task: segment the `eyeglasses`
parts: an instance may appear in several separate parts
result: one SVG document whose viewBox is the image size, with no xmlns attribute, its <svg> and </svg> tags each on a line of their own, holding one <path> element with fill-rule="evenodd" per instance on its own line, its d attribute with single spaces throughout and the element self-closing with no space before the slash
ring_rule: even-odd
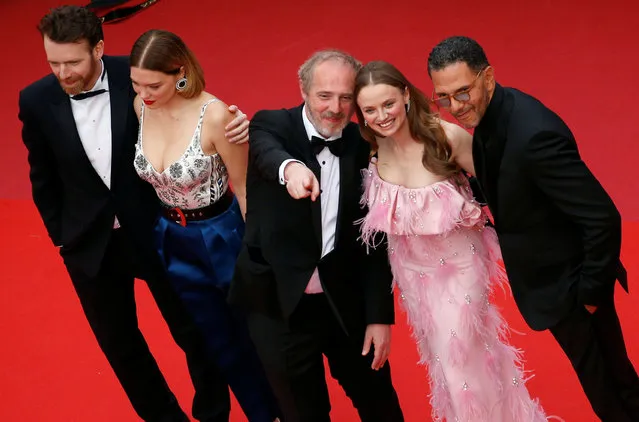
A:
<svg viewBox="0 0 639 422">
<path fill-rule="evenodd" d="M 459 102 L 467 102 L 471 99 L 470 92 L 473 88 L 482 72 L 488 68 L 486 67 L 479 71 L 471 84 L 467 88 L 462 91 L 459 91 L 453 94 L 444 94 L 441 96 L 435 97 L 435 93 L 433 90 L 431 101 L 435 103 L 439 107 L 447 108 L 451 106 L 451 98 L 453 98 Z"/>
</svg>

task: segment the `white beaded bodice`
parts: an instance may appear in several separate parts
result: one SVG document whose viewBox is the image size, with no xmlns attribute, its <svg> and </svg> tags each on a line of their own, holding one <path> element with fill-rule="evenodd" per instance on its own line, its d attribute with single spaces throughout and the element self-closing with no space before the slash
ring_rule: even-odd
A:
<svg viewBox="0 0 639 422">
<path fill-rule="evenodd" d="M 144 121 L 144 104 L 142 104 L 139 130 L 134 163 L 138 175 L 153 186 L 160 200 L 169 206 L 184 209 L 195 209 L 209 205 L 217 201 L 228 190 L 228 172 L 219 154 L 205 155 L 202 149 L 201 138 L 203 119 L 207 106 L 218 99 L 211 99 L 202 106 L 200 116 L 193 136 L 187 148 L 180 158 L 161 172 L 157 172 L 151 163 L 145 157 L 142 144 Z"/>
</svg>

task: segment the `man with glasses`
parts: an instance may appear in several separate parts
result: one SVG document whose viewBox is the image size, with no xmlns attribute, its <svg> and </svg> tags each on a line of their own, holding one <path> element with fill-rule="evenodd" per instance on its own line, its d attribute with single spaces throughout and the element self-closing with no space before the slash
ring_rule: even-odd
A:
<svg viewBox="0 0 639 422">
<path fill-rule="evenodd" d="M 432 100 L 438 107 L 447 109 L 466 129 L 474 129 L 472 156 L 479 185 L 493 216 L 514 297 L 523 316 L 533 330 L 549 329 L 570 360 L 595 413 L 604 421 L 627 422 L 639 420 L 639 378 L 628 357 L 614 303 L 615 280 L 627 290 L 627 276 L 619 258 L 621 243 L 621 218 L 611 199 L 580 157 L 575 139 L 566 124 L 553 112 L 536 99 L 518 90 L 499 86 L 481 46 L 470 38 L 457 36 L 442 40 L 429 54 L 428 69 L 434 88 Z"/>
</svg>

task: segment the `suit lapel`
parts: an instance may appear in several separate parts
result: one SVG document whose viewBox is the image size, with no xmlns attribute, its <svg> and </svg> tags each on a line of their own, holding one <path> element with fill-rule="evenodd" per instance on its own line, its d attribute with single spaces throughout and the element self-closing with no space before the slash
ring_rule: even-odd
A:
<svg viewBox="0 0 639 422">
<path fill-rule="evenodd" d="M 78 172 L 91 178 L 96 182 L 106 188 L 106 187 L 92 165 L 87 155 L 79 135 L 71 107 L 71 100 L 58 84 L 54 89 L 53 101 L 50 103 L 52 114 L 56 120 L 60 128 L 60 135 L 58 139 L 65 145 L 63 147 L 68 155 L 72 157 L 77 157 L 76 164 Z"/>
<path fill-rule="evenodd" d="M 476 128 L 473 143 L 473 158 L 478 158 L 475 162 L 475 170 L 495 222 L 499 219 L 499 194 L 500 176 L 506 142 L 507 130 L 510 115 L 509 111 L 512 100 L 506 96 L 503 88 L 497 85 L 494 95 L 480 125 Z"/>
<path fill-rule="evenodd" d="M 335 248 L 339 243 L 340 239 L 341 227 L 346 206 L 353 201 L 352 195 L 356 192 L 358 192 L 357 188 L 359 181 L 359 169 L 356 162 L 357 156 L 359 137 L 359 131 L 356 126 L 349 124 L 344 130 L 343 135 L 343 139 L 346 145 L 345 151 L 339 159 L 340 176 L 339 191 L 339 198 L 335 238 Z"/>
<path fill-rule="evenodd" d="M 321 171 L 319 163 L 311 147 L 309 139 L 302 119 L 303 105 L 295 109 L 294 119 L 295 123 L 294 137 L 300 148 L 305 156 L 307 166 L 315 175 L 321 187 Z M 313 226 L 317 242 L 321 252 L 323 245 L 321 210 L 321 200 L 319 196 L 315 201 L 310 201 Z"/>
<path fill-rule="evenodd" d="M 130 118 L 131 110 L 130 85 L 128 73 L 128 69 L 120 69 L 113 64 L 108 56 L 103 58 L 107 71 L 109 83 L 110 106 L 111 116 L 112 149 L 111 178 L 111 189 L 114 189 L 114 185 L 117 180 L 116 176 L 122 160 L 122 153 L 126 148 L 125 142 L 129 140 L 126 133 L 127 123 L 127 119 Z"/>
<path fill-rule="evenodd" d="M 473 163 L 476 177 L 479 183 L 480 188 L 485 200 L 488 202 L 489 200 L 489 196 L 487 192 L 486 172 L 485 158 L 485 154 L 482 143 L 478 136 L 477 132 L 476 130 L 474 137 L 472 146 L 473 156 Z"/>
<path fill-rule="evenodd" d="M 486 140 L 486 144 L 484 147 L 484 182 L 486 186 L 486 192 L 489 198 L 489 203 L 491 203 L 491 211 L 493 214 L 494 218 L 497 218 L 499 207 L 498 185 L 501 163 L 503 155 L 503 150 L 504 142 L 497 134 L 493 134 Z"/>
</svg>

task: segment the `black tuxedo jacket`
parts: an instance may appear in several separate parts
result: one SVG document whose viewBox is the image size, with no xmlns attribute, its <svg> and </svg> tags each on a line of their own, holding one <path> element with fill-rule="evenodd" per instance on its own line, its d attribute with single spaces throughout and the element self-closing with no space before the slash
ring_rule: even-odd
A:
<svg viewBox="0 0 639 422">
<path fill-rule="evenodd" d="M 625 271 L 619 260 L 621 241 L 621 218 L 612 200 L 581 159 L 573 135 L 562 119 L 534 98 L 519 91 L 497 85 L 487 111 L 474 133 L 473 156 L 477 178 L 493 216 L 514 297 L 527 323 L 534 329 L 541 330 L 552 326 L 576 306 L 596 305 L 613 294 L 616 278 L 627 289 Z"/>
<path fill-rule="evenodd" d="M 108 75 L 110 100 L 112 145 L 111 190 L 104 184 L 92 166 L 83 148 L 72 113 L 70 98 L 62 89 L 54 75 L 50 74 L 21 91 L 19 99 L 19 118 L 23 123 L 22 138 L 27 148 L 33 199 L 54 244 L 58 246 L 68 268 L 93 276 L 99 269 L 113 226 L 116 214 L 121 226 L 139 246 L 151 247 L 151 232 L 158 208 L 159 202 L 151 186 L 141 181 L 135 172 L 133 164 L 138 123 L 133 107 L 134 92 L 130 82 L 130 70 L 127 57 L 105 57 L 103 61 Z"/>
<path fill-rule="evenodd" d="M 394 304 L 391 288 L 392 278 L 385 248 L 369 251 L 359 242 L 359 226 L 354 222 L 363 217 L 367 211 L 358 204 L 363 192 L 361 170 L 367 167 L 370 150 L 369 145 L 361 137 L 355 124 L 351 123 L 344 129 L 342 138 L 348 144 L 339 161 L 340 187 L 335 249 L 321 260 L 322 238 L 320 197 L 314 202 L 309 199 L 296 200 L 290 197 L 285 187 L 279 183 L 279 167 L 285 159 L 295 159 L 305 163 L 320 181 L 320 167 L 312 151 L 302 118 L 303 106 L 290 109 L 258 112 L 251 121 L 247 189 L 246 234 L 237 264 L 236 275 L 230 291 L 230 301 L 252 310 L 286 318 L 294 311 L 316 267 L 319 271 L 324 290 L 345 331 L 372 323 L 390 324 L 394 322 Z"/>
</svg>

